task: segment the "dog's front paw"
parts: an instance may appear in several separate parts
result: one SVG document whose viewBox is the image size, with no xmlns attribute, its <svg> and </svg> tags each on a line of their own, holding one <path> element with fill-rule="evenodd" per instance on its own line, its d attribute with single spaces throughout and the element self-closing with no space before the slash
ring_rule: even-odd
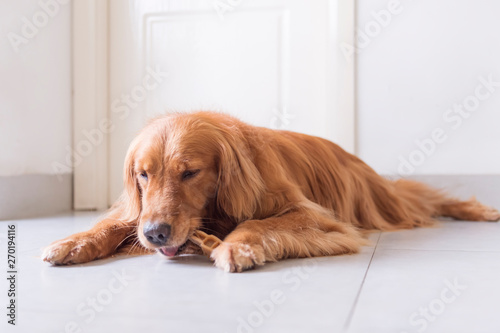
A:
<svg viewBox="0 0 500 333">
<path fill-rule="evenodd" d="M 67 237 L 68 238 L 54 242 L 43 250 L 42 260 L 55 265 L 63 265 L 84 263 L 96 259 L 97 250 L 95 245 L 91 239 L 74 236 Z"/>
<path fill-rule="evenodd" d="M 245 270 L 253 268 L 257 265 L 263 265 L 265 261 L 264 249 L 258 245 L 250 245 L 242 243 L 230 243 L 224 242 L 212 251 L 211 257 L 215 262 L 215 266 L 220 268 L 227 272 L 241 272 Z"/>
</svg>

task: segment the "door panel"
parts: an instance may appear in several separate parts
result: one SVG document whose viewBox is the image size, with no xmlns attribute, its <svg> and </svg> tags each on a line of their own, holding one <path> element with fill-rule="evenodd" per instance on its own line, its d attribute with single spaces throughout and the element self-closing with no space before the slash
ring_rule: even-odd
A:
<svg viewBox="0 0 500 333">
<path fill-rule="evenodd" d="M 148 118 L 170 111 L 214 110 L 227 112 L 255 125 L 292 130 L 333 139 L 332 110 L 334 95 L 335 58 L 330 46 L 332 33 L 331 27 L 332 9 L 327 0 L 304 1 L 295 0 L 213 1 L 158 0 L 154 1 L 128 0 L 110 0 L 109 92 L 111 103 L 110 117 L 116 126 L 109 138 L 109 203 L 113 202 L 122 191 L 122 172 L 124 157 L 129 143 Z M 213 4 L 222 2 L 227 5 L 216 10 Z"/>
</svg>

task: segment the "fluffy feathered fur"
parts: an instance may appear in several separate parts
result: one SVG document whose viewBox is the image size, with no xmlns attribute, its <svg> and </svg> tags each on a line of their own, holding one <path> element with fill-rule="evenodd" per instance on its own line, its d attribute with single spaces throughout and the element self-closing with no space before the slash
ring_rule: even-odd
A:
<svg viewBox="0 0 500 333">
<path fill-rule="evenodd" d="M 267 262 L 292 257 L 324 256 L 357 252 L 366 241 L 362 236 L 362 230 L 399 230 L 432 225 L 436 216 L 447 216 L 462 220 L 491 221 L 500 219 L 499 212 L 474 200 L 460 201 L 420 183 L 406 180 L 391 181 L 380 176 L 358 158 L 325 139 L 287 131 L 278 131 L 249 125 L 227 115 L 207 111 L 189 114 L 172 114 L 155 119 L 147 125 L 132 143 L 126 158 L 124 172 L 125 189 L 122 196 L 102 221 L 89 231 L 71 236 L 53 244 L 45 250 L 44 260 L 57 264 L 80 263 L 108 256 L 121 251 L 148 252 L 157 250 L 170 256 L 185 253 L 200 253 L 200 249 L 188 240 L 195 229 L 202 229 L 225 240 L 212 254 L 215 265 L 228 271 L 241 271 Z M 160 245 L 152 243 L 144 234 L 145 227 L 169 225 L 168 240 Z"/>
</svg>

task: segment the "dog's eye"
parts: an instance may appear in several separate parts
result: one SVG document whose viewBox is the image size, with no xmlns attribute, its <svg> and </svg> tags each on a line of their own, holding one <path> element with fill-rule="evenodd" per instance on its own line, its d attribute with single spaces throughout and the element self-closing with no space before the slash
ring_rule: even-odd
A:
<svg viewBox="0 0 500 333">
<path fill-rule="evenodd" d="M 141 177 L 145 180 L 149 179 L 148 178 L 148 175 L 146 171 L 142 171 L 140 174 Z"/>
<path fill-rule="evenodd" d="M 187 170 L 183 172 L 182 176 L 182 180 L 184 181 L 189 179 L 192 178 L 198 174 L 200 170 Z"/>
</svg>

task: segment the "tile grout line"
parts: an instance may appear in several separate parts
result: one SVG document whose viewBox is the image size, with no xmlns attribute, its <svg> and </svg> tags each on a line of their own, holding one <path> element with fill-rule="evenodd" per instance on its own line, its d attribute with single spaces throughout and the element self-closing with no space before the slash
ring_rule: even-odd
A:
<svg viewBox="0 0 500 333">
<path fill-rule="evenodd" d="M 378 246 L 381 236 L 382 232 L 380 231 L 371 257 L 366 270 L 362 281 L 359 289 L 352 306 L 344 326 L 344 331 L 348 330 L 352 320 L 360 295 L 362 290 L 369 270 Z"/>
<path fill-rule="evenodd" d="M 477 253 L 500 253 L 500 250 L 467 250 L 447 249 L 440 249 L 442 250 L 436 249 L 421 249 L 401 248 L 382 248 L 379 250 L 388 251 L 411 251 L 418 252 L 422 251 L 427 252 L 456 252 Z"/>
</svg>

